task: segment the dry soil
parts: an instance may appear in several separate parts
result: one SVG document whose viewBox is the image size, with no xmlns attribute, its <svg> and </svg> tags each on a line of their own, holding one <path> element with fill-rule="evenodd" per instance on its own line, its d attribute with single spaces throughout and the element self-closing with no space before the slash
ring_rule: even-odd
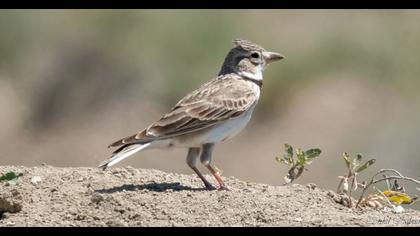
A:
<svg viewBox="0 0 420 236">
<path fill-rule="evenodd" d="M 204 190 L 201 182 L 196 176 L 168 173 L 152 169 L 114 168 L 104 171 L 94 168 L 59 168 L 51 166 L 26 167 L 16 166 L 0 166 L 0 175 L 10 171 L 23 173 L 16 185 L 0 181 L 0 226 L 420 226 L 420 212 L 408 209 L 401 213 L 386 212 L 381 210 L 367 209 L 349 209 L 336 202 L 340 197 L 329 190 L 324 190 L 312 185 L 271 186 L 264 184 L 240 181 L 232 176 L 224 179 L 233 191 Z"/>
</svg>

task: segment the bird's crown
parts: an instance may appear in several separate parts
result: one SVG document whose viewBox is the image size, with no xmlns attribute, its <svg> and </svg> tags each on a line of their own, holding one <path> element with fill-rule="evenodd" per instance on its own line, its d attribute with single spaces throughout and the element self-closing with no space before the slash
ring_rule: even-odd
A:
<svg viewBox="0 0 420 236">
<path fill-rule="evenodd" d="M 234 41 L 233 39 L 233 44 L 234 44 L 236 48 L 240 48 L 246 51 L 265 51 L 265 49 L 257 44 L 254 43 L 248 40 L 240 39 L 235 39 Z"/>
</svg>

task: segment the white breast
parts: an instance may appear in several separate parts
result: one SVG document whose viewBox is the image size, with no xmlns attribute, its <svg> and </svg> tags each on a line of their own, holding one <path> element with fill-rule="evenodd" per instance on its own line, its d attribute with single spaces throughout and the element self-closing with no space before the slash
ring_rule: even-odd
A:
<svg viewBox="0 0 420 236">
<path fill-rule="evenodd" d="M 251 118 L 254 107 L 251 108 L 251 109 L 246 112 L 242 115 L 234 119 L 230 120 L 227 121 L 214 127 L 209 133 L 208 140 L 210 143 L 223 141 L 233 137 L 235 136 L 247 125 Z"/>
</svg>

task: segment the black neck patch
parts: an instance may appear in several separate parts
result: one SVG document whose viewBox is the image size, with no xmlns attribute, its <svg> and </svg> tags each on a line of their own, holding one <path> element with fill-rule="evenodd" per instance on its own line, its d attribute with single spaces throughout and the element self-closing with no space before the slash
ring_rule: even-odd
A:
<svg viewBox="0 0 420 236">
<path fill-rule="evenodd" d="M 242 79 L 250 81 L 256 84 L 260 87 L 260 90 L 261 88 L 262 90 L 263 82 L 262 80 L 258 80 L 252 79 L 248 77 L 244 76 L 241 76 Z"/>
</svg>

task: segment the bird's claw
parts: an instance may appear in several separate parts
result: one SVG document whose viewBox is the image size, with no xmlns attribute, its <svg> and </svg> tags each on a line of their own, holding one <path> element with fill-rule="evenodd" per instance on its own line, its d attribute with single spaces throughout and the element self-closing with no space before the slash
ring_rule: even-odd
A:
<svg viewBox="0 0 420 236">
<path fill-rule="evenodd" d="M 212 190 L 216 190 L 216 189 L 213 185 L 209 184 L 205 184 L 206 189 L 210 191 Z"/>
<path fill-rule="evenodd" d="M 231 189 L 224 185 L 221 186 L 217 189 L 220 191 L 231 191 Z"/>
</svg>

